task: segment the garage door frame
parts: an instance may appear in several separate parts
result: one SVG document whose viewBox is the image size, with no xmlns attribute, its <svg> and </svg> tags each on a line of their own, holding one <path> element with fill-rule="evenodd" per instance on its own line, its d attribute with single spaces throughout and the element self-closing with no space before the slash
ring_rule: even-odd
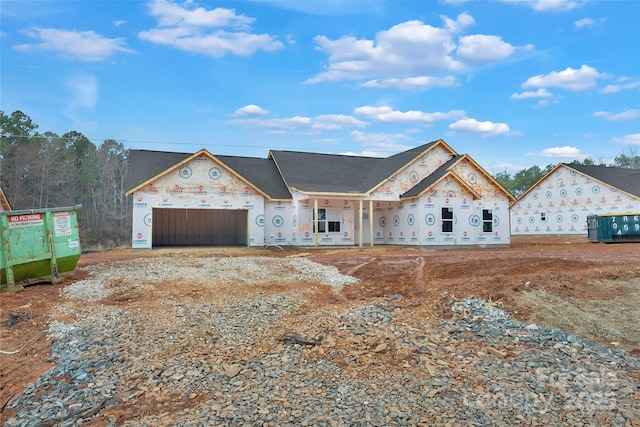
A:
<svg viewBox="0 0 640 427">
<path fill-rule="evenodd" d="M 152 207 L 151 236 L 152 247 L 167 246 L 249 246 L 249 220 L 248 209 L 227 209 L 180 207 Z"/>
</svg>

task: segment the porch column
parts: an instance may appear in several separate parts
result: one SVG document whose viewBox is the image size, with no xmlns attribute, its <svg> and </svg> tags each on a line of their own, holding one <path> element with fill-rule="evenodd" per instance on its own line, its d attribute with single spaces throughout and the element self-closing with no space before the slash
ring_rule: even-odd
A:
<svg viewBox="0 0 640 427">
<path fill-rule="evenodd" d="M 370 237 L 370 246 L 373 247 L 374 245 L 374 237 L 373 220 L 374 216 L 373 211 L 373 201 L 371 198 L 369 201 L 369 217 Z"/>
<path fill-rule="evenodd" d="M 361 198 L 359 201 L 359 247 L 363 247 L 363 201 Z"/>
<path fill-rule="evenodd" d="M 315 243 L 315 247 L 317 248 L 319 244 L 318 231 L 319 227 L 318 226 L 318 200 L 316 197 L 314 200 L 314 229 Z"/>
</svg>

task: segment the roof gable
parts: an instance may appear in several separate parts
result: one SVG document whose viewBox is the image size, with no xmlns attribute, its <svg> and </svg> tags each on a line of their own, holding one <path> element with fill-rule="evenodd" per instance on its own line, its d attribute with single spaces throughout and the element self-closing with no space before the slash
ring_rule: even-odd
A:
<svg viewBox="0 0 640 427">
<path fill-rule="evenodd" d="M 474 199 L 480 199 L 481 195 L 477 193 L 474 189 L 451 170 L 451 167 L 467 155 L 458 155 L 453 157 L 428 176 L 421 181 L 408 191 L 400 196 L 401 199 L 420 197 L 426 192 L 437 185 L 448 177 L 458 182 L 461 186 L 472 194 Z"/>
<path fill-rule="evenodd" d="M 295 190 L 305 193 L 316 193 L 365 194 L 373 191 L 412 162 L 436 145 L 441 145 L 453 154 L 456 153 L 444 141 L 439 140 L 416 147 L 386 158 L 378 158 L 355 156 L 272 150 L 268 156 L 273 159 L 286 184 Z"/>
<path fill-rule="evenodd" d="M 149 176 L 125 193 L 129 195 L 139 190 L 154 181 L 198 157 L 205 156 L 227 168 L 231 173 L 261 194 L 270 199 L 279 199 L 286 200 L 292 198 L 271 160 L 266 159 L 226 156 L 214 156 L 204 148 L 195 153 L 184 157 L 184 153 L 143 152 L 139 154 L 134 150 L 130 150 L 136 154 L 134 160 L 140 160 L 140 155 L 152 153 L 151 158 L 141 164 L 146 165 L 154 160 L 158 161 L 151 167 L 147 167 L 144 174 Z M 179 160 L 165 168 L 166 164 L 175 159 Z M 127 181 L 133 181 L 130 177 Z M 137 175 L 142 176 L 139 172 Z"/>
<path fill-rule="evenodd" d="M 562 163 L 566 167 L 588 176 L 603 183 L 636 197 L 640 199 L 640 169 L 634 169 L 611 167 Z"/>
<path fill-rule="evenodd" d="M 478 199 L 483 198 L 481 194 L 472 187 L 474 186 L 460 176 L 454 170 L 456 166 L 464 162 L 472 164 L 476 170 L 483 174 L 483 176 L 502 192 L 511 200 L 516 200 L 509 192 L 481 167 L 467 154 L 454 156 L 435 171 L 417 184 L 407 192 L 401 195 L 401 198 L 411 198 L 420 196 L 443 180 L 447 177 L 451 177 L 459 183 L 473 195 L 474 199 Z"/>
<path fill-rule="evenodd" d="M 192 153 L 184 153 L 166 152 L 147 150 L 129 150 L 128 161 L 128 173 L 125 187 L 130 189 L 137 188 L 142 183 L 146 183 L 161 174 L 168 169 L 192 155 Z M 126 194 L 130 194 L 134 191 L 130 190 Z"/>
<path fill-rule="evenodd" d="M 636 169 L 617 168 L 613 167 L 585 165 L 575 164 L 559 163 L 530 187 L 513 202 L 512 205 L 523 200 L 531 192 L 543 182 L 555 173 L 559 168 L 566 168 L 574 171 L 617 189 L 635 198 L 640 198 L 640 170 Z"/>
</svg>

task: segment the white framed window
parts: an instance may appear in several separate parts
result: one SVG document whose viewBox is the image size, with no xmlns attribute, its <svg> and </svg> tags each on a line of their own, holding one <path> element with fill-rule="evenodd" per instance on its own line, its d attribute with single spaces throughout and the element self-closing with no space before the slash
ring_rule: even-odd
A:
<svg viewBox="0 0 640 427">
<path fill-rule="evenodd" d="M 318 233 L 339 233 L 341 230 L 341 222 L 338 217 L 338 215 L 334 212 L 329 211 L 329 216 L 326 208 L 318 208 Z M 313 226 L 313 230 L 315 233 L 315 223 L 316 225 L 315 217 L 315 213 L 314 211 Z"/>
</svg>

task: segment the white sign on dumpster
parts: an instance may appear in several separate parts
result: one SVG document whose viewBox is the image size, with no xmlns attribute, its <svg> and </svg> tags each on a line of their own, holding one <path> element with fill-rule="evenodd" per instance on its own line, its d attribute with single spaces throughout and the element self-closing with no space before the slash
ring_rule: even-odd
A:
<svg viewBox="0 0 640 427">
<path fill-rule="evenodd" d="M 54 228 L 56 237 L 67 236 L 72 235 L 71 220 L 71 216 L 69 211 L 64 211 L 60 212 L 53 212 L 54 224 Z"/>
</svg>

